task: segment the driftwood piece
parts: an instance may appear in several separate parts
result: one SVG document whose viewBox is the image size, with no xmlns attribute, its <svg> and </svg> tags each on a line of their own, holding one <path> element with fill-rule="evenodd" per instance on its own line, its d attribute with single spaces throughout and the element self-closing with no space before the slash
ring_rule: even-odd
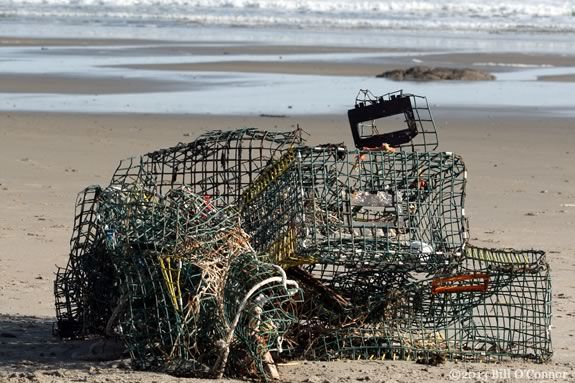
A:
<svg viewBox="0 0 575 383">
<path fill-rule="evenodd" d="M 326 306 L 339 312 L 344 312 L 351 304 L 348 300 L 329 287 L 325 286 L 310 273 L 298 267 L 292 267 L 287 272 L 289 277 L 296 280 L 312 290 L 321 297 Z"/>
<path fill-rule="evenodd" d="M 270 377 L 275 380 L 279 380 L 280 378 L 279 371 L 278 373 L 277 367 L 270 352 L 268 350 L 264 355 L 264 367 L 266 374 Z"/>
</svg>

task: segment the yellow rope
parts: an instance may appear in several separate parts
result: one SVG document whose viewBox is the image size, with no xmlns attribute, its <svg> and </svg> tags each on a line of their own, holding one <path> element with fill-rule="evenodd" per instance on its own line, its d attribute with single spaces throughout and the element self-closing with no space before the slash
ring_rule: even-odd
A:
<svg viewBox="0 0 575 383">
<path fill-rule="evenodd" d="M 295 159 L 295 150 L 290 147 L 285 154 L 272 165 L 268 167 L 263 171 L 259 175 L 246 190 L 242 195 L 242 199 L 243 205 L 249 204 L 270 185 L 270 184 L 284 173 Z"/>
<path fill-rule="evenodd" d="M 315 259 L 311 257 L 304 257 L 298 256 L 296 250 L 297 232 L 295 227 L 290 227 L 286 233 L 271 244 L 267 251 L 267 252 L 272 258 L 274 263 L 279 265 L 282 267 L 287 268 L 304 264 L 316 263 Z"/>
<path fill-rule="evenodd" d="M 489 262 L 498 263 L 502 263 L 514 265 L 529 265 L 529 261 L 526 255 L 522 253 L 518 253 L 505 251 L 494 251 L 489 249 L 472 247 L 471 245 L 466 248 L 466 256 L 470 258 Z"/>
<path fill-rule="evenodd" d="M 158 258 L 163 277 L 171 300 L 176 310 L 180 310 L 181 308 L 179 302 L 181 298 L 181 292 L 179 284 L 180 269 L 178 269 L 177 284 L 174 283 L 172 276 L 171 257 L 167 256 L 163 256 L 159 255 Z M 177 299 L 179 295 L 180 299 Z"/>
</svg>

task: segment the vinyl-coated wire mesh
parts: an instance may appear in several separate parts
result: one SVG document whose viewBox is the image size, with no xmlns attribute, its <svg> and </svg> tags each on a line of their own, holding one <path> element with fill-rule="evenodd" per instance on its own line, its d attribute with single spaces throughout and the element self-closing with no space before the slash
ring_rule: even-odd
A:
<svg viewBox="0 0 575 383">
<path fill-rule="evenodd" d="M 265 377 L 269 373 L 270 353 L 282 345 L 282 334 L 295 319 L 293 312 L 296 303 L 302 299 L 297 283 L 287 279 L 283 269 L 265 262 L 254 254 L 249 238 L 241 228 L 237 211 L 232 204 L 255 176 L 271 161 L 300 140 L 297 132 L 275 133 L 244 129 L 230 132 L 212 132 L 200 137 L 197 142 L 122 161 L 107 188 L 89 187 L 78 196 L 69 263 L 65 269 L 59 269 L 55 283 L 57 332 L 63 338 L 83 338 L 89 336 L 114 336 L 123 339 L 135 368 L 163 371 L 181 375 L 215 376 L 223 370 L 228 374 Z M 183 185 L 190 169 L 194 169 L 194 186 Z M 257 312 L 259 320 L 256 324 L 248 314 Z"/>
<path fill-rule="evenodd" d="M 470 246 L 464 206 L 467 171 L 461 157 L 447 152 L 421 152 L 351 151 L 339 146 L 327 145 L 316 147 L 300 147 L 288 153 L 261 175 L 244 201 L 244 228 L 251 235 L 254 248 L 269 253 L 273 262 L 288 268 L 288 274 L 304 287 L 306 300 L 300 309 L 298 323 L 288 335 L 298 345 L 293 354 L 313 359 L 358 358 L 428 358 L 440 354 L 445 357 L 490 361 L 508 357 L 519 357 L 540 361 L 548 360 L 552 353 L 549 331 L 551 314 L 549 273 L 543 252 L 481 249 Z"/>
<path fill-rule="evenodd" d="M 426 98 L 398 92 L 378 98 L 363 90 L 356 101 L 362 107 L 391 101 L 401 106 L 408 129 L 400 134 L 414 134 L 411 142 L 350 150 L 341 145 L 305 146 L 298 131 L 282 133 L 245 129 L 209 132 L 188 143 L 121 161 L 108 187 L 91 186 L 78 195 L 70 258 L 66 267 L 58 270 L 55 283 L 57 333 L 62 337 L 112 336 L 122 338 L 135 367 L 188 376 L 240 376 L 267 379 L 273 376 L 273 354 L 312 359 L 409 359 L 452 358 L 491 361 L 512 357 L 541 361 L 550 359 L 551 284 L 544 252 L 477 248 L 470 245 L 464 207 L 467 172 L 462 157 L 448 152 L 434 152 L 438 139 Z M 361 122 L 361 139 L 378 133 L 375 123 Z"/>
<path fill-rule="evenodd" d="M 262 171 L 289 148 L 302 142 L 300 131 L 282 132 L 261 131 L 251 128 L 230 131 L 210 131 L 188 144 L 180 144 L 172 148 L 160 150 L 147 154 L 144 159 L 143 170 L 152 177 L 157 192 L 163 193 L 177 186 L 187 186 L 194 192 L 201 195 L 207 195 L 226 204 L 235 203 L 240 197 L 245 188 L 249 187 Z M 125 174 L 129 174 L 132 168 L 131 164 L 127 164 Z"/>
<path fill-rule="evenodd" d="M 467 237 L 466 221 L 463 208 L 466 176 L 465 166 L 460 157 L 447 153 L 348 151 L 343 147 L 301 148 L 287 154 L 274 166 L 275 176 L 266 188 L 244 202 L 244 229 L 251 235 L 254 248 L 276 256 L 275 262 L 282 264 L 315 264 L 314 269 L 323 280 L 331 280 L 332 286 L 337 284 L 335 277 L 345 280 L 344 284 L 360 287 L 353 276 L 360 266 L 372 268 L 384 263 L 402 264 L 406 268 L 427 270 L 431 267 L 442 267 L 451 254 L 460 252 Z"/>
<path fill-rule="evenodd" d="M 86 336 L 97 333 L 103 333 L 110 313 L 109 309 L 110 303 L 118 298 L 114 287 L 115 271 L 110 259 L 110 254 L 103 244 L 105 235 L 104 228 L 98 225 L 98 212 L 99 200 L 102 189 L 98 186 L 90 186 L 78 195 L 76 203 L 76 213 L 74 223 L 74 231 L 71 242 L 71 251 L 66 269 L 59 268 L 56 275 L 55 286 L 56 314 L 58 321 L 57 334 L 62 337 L 68 339 Z"/>
<path fill-rule="evenodd" d="M 470 361 L 497 361 L 505 358 L 516 357 L 540 362 L 548 360 L 552 354 L 550 339 L 551 300 L 549 271 L 542 252 L 486 249 L 469 246 L 465 250 L 461 262 L 446 268 L 440 273 L 425 275 L 414 273 L 403 274 L 400 282 L 390 283 L 383 299 L 364 302 L 363 306 L 341 312 L 317 306 L 318 302 L 311 304 L 316 309 L 299 318 L 308 318 L 315 326 L 314 332 L 304 328 L 298 329 L 293 336 L 300 337 L 299 331 L 304 332 L 308 338 L 300 353 L 311 359 L 419 359 L 427 360 L 438 355 Z M 391 274 L 387 281 L 393 280 Z"/>
</svg>

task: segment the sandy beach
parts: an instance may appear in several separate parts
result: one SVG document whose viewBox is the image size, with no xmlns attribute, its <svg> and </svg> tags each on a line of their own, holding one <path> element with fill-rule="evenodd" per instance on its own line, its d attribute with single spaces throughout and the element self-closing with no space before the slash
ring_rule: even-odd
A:
<svg viewBox="0 0 575 383">
<path fill-rule="evenodd" d="M 0 302 L 0 382 L 67 382 L 72 381 L 167 382 L 184 380 L 161 374 L 130 371 L 128 361 L 99 361 L 88 355 L 94 342 L 62 342 L 51 335 L 54 312 L 53 282 L 56 265 L 65 266 L 68 255 L 76 194 L 85 187 L 93 184 L 106 185 L 121 159 L 188 141 L 208 130 L 253 127 L 266 130 L 293 130 L 297 124 L 310 134 L 309 143 L 345 143 L 351 148 L 352 140 L 345 112 L 316 115 L 286 113 L 279 116 L 196 114 L 191 104 L 189 114 L 122 113 L 40 112 L 4 109 L 0 114 Z M 550 262 L 553 288 L 553 319 L 552 334 L 554 353 L 551 363 L 541 364 L 513 361 L 496 364 L 471 364 L 451 361 L 437 367 L 419 365 L 408 361 L 379 361 L 294 362 L 279 366 L 285 382 L 347 382 L 351 381 L 404 382 L 419 380 L 445 382 L 459 380 L 450 371 L 465 371 L 477 381 L 495 381 L 484 378 L 496 370 L 550 372 L 562 373 L 547 381 L 575 381 L 575 262 L 572 257 L 575 252 L 575 132 L 572 119 L 522 108 L 475 109 L 433 108 L 440 139 L 439 150 L 454 152 L 463 156 L 469 172 L 466 209 L 470 221 L 471 243 L 490 247 L 546 250 Z M 348 76 L 372 76 L 384 70 L 411 65 L 414 58 L 432 65 L 468 66 L 479 62 L 478 68 L 490 69 L 489 62 L 530 65 L 575 66 L 574 57 L 512 54 L 461 54 L 421 56 L 421 51 L 415 56 L 399 57 L 388 60 L 385 65 L 377 62 L 330 62 L 300 59 L 289 62 L 276 61 L 261 63 L 239 58 L 229 61 L 197 63 L 121 65 L 123 69 L 173 70 L 183 72 L 220 71 Z M 149 78 L 125 79 L 19 73 L 0 73 L 0 93 L 21 94 L 127 94 L 177 91 L 183 85 Z M 392 52 L 394 50 L 321 47 L 265 46 L 236 47 L 232 44 L 208 48 L 174 44 L 162 54 L 176 56 L 183 51 L 223 56 L 249 54 L 271 55 Z M 130 44 L 144 56 L 146 41 L 82 40 L 40 40 L 0 37 L 0 47 L 49 47 L 47 52 L 55 57 L 67 53 L 49 50 L 64 47 L 103 47 L 100 55 L 113 55 L 109 47 Z M 573 75 L 542 77 L 559 82 L 573 81 Z"/>
</svg>

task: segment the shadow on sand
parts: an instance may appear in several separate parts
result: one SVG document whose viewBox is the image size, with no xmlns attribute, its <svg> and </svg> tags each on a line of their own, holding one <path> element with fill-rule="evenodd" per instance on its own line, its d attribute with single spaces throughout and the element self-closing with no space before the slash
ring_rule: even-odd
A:
<svg viewBox="0 0 575 383">
<path fill-rule="evenodd" d="M 45 368 L 88 369 L 96 364 L 95 362 L 109 362 L 122 358 L 123 354 L 120 346 L 116 342 L 96 339 L 81 341 L 63 341 L 52 334 L 52 329 L 54 318 L 43 318 L 27 316 L 8 315 L 0 314 L 0 371 L 25 371 L 26 367 L 37 368 Z"/>
</svg>

